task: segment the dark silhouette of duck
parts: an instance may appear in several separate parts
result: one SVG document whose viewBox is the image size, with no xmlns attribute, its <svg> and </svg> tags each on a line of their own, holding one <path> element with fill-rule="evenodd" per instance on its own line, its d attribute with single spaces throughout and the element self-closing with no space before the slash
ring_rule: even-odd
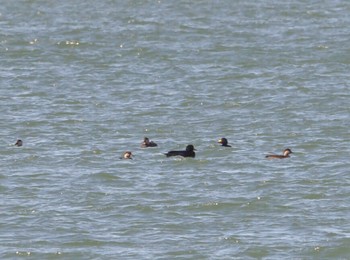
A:
<svg viewBox="0 0 350 260">
<path fill-rule="evenodd" d="M 144 148 L 151 147 L 155 147 L 158 145 L 152 141 L 150 141 L 148 137 L 144 137 L 144 141 L 141 143 L 141 147 Z"/>
<path fill-rule="evenodd" d="M 122 157 L 119 158 L 121 159 L 133 159 L 132 156 L 133 156 L 132 152 L 128 151 L 124 152 Z"/>
<path fill-rule="evenodd" d="M 14 145 L 19 147 L 23 145 L 23 141 L 20 139 L 18 139 Z"/>
<path fill-rule="evenodd" d="M 283 151 L 283 155 L 276 155 L 272 154 L 270 155 L 266 155 L 265 158 L 272 159 L 282 159 L 291 157 L 288 155 L 292 153 L 291 149 L 288 148 Z"/>
<path fill-rule="evenodd" d="M 175 156 L 190 157 L 195 158 L 195 153 L 194 151 L 196 150 L 193 145 L 192 146 L 191 144 L 186 146 L 186 150 L 184 151 L 170 151 L 164 155 L 168 156 L 166 157 Z"/>
<path fill-rule="evenodd" d="M 218 143 L 222 144 L 222 146 L 226 147 L 230 147 L 232 146 L 228 145 L 228 140 L 227 139 L 223 137 L 224 138 L 219 139 L 218 142 Z"/>
</svg>

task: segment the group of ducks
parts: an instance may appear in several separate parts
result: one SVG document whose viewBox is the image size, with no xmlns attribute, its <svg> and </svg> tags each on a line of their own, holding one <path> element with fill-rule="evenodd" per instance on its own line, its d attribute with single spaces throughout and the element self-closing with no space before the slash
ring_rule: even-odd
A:
<svg viewBox="0 0 350 260">
<path fill-rule="evenodd" d="M 188 144 L 190 145 L 187 145 L 185 150 L 175 151 L 177 150 L 169 151 L 165 153 L 166 157 L 176 156 L 189 157 L 195 158 L 195 152 L 196 150 L 192 144 Z M 291 156 L 288 155 L 292 153 L 291 149 L 288 148 L 284 150 L 282 155 L 270 154 L 265 156 L 266 158 L 271 159 L 282 159 L 290 157 Z M 143 148 L 152 147 L 156 147 L 157 145 L 156 143 L 152 141 L 147 137 L 145 137 L 143 142 L 141 143 L 141 147 Z M 225 147 L 230 147 L 232 146 L 228 145 L 228 141 L 225 137 L 218 139 L 218 143 Z M 122 159 L 132 159 L 133 155 L 131 151 L 126 151 L 121 158 Z"/>
<path fill-rule="evenodd" d="M 164 154 L 168 157 L 175 156 L 190 157 L 195 158 L 195 152 L 196 150 L 192 144 L 188 144 L 190 145 L 187 145 L 185 150 L 176 151 L 168 151 L 168 152 Z M 270 154 L 265 156 L 266 158 L 271 159 L 282 159 L 290 157 L 289 155 L 293 152 L 288 148 L 284 150 L 282 155 Z M 142 148 L 152 147 L 156 147 L 158 146 L 155 142 L 151 141 L 148 137 L 144 137 L 144 141 L 140 144 Z M 225 147 L 231 147 L 228 143 L 227 139 L 223 137 L 218 140 L 218 143 Z M 121 158 L 122 159 L 132 159 L 133 155 L 131 151 L 126 151 Z M 20 139 L 18 139 L 14 145 L 18 147 L 22 146 L 24 142 Z"/>
</svg>

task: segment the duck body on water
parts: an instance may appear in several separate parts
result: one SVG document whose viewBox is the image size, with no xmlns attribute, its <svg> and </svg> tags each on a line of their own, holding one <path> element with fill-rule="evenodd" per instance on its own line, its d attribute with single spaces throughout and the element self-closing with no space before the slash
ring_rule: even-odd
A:
<svg viewBox="0 0 350 260">
<path fill-rule="evenodd" d="M 283 155 L 276 155 L 272 154 L 270 155 L 266 155 L 265 158 L 272 159 L 282 159 L 291 157 L 288 155 L 292 153 L 291 149 L 288 148 L 283 151 Z"/>
<path fill-rule="evenodd" d="M 231 145 L 228 145 L 228 140 L 227 139 L 223 137 L 224 138 L 220 138 L 218 141 L 218 144 L 219 142 L 222 146 L 227 147 L 231 147 Z"/>
<path fill-rule="evenodd" d="M 141 144 L 141 148 L 153 147 L 157 147 L 157 144 L 155 142 L 151 141 L 150 141 L 148 137 L 144 137 L 144 140 Z"/>
<path fill-rule="evenodd" d="M 23 145 L 23 141 L 20 139 L 18 139 L 14 145 L 18 147 L 22 146 Z"/>
<path fill-rule="evenodd" d="M 133 156 L 132 152 L 128 151 L 127 151 L 123 153 L 122 157 L 119 158 L 121 159 L 133 159 L 132 156 Z"/>
<path fill-rule="evenodd" d="M 186 146 L 186 150 L 184 151 L 170 151 L 165 154 L 168 157 L 175 156 L 190 157 L 195 158 L 195 153 L 194 151 L 196 150 L 193 145 L 192 146 L 191 144 Z"/>
</svg>

